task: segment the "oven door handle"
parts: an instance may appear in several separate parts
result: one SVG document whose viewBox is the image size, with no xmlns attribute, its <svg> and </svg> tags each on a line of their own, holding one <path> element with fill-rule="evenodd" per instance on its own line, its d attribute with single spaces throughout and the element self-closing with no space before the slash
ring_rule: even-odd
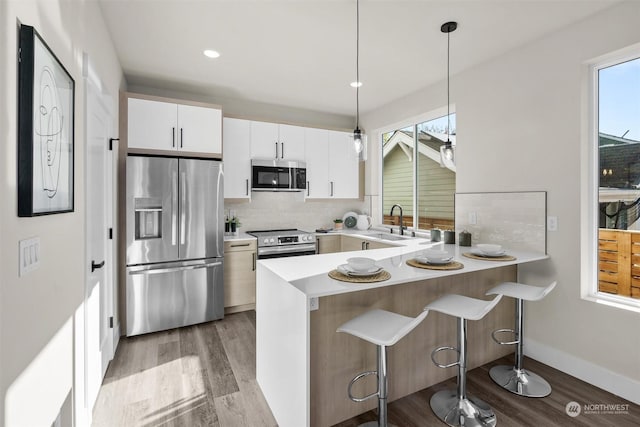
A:
<svg viewBox="0 0 640 427">
<path fill-rule="evenodd" d="M 316 251 L 316 246 L 314 242 L 309 244 L 297 245 L 280 246 L 270 247 L 266 247 L 258 248 L 258 258 L 265 255 L 279 254 L 283 254 L 290 253 L 294 255 L 299 252 L 303 252 Z"/>
</svg>

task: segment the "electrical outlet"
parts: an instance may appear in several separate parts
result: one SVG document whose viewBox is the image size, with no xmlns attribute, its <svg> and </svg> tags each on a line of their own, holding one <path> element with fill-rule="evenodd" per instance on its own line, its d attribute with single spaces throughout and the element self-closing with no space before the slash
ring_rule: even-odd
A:
<svg viewBox="0 0 640 427">
<path fill-rule="evenodd" d="M 469 224 L 474 225 L 478 224 L 477 223 L 477 216 L 476 212 L 470 212 L 468 216 L 468 220 Z"/>
<path fill-rule="evenodd" d="M 311 297 L 309 300 L 309 311 L 314 311 L 319 309 L 319 301 L 318 297 Z"/>
<path fill-rule="evenodd" d="M 28 239 L 19 241 L 19 276 L 23 276 L 39 267 L 40 261 L 40 239 L 37 237 Z"/>
<path fill-rule="evenodd" d="M 547 230 L 550 231 L 557 231 L 558 229 L 558 220 L 557 216 L 548 216 L 547 219 Z"/>
</svg>

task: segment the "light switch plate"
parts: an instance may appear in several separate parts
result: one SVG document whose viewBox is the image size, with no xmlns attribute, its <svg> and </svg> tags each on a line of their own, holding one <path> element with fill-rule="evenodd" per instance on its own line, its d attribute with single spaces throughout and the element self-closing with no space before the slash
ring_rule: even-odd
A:
<svg viewBox="0 0 640 427">
<path fill-rule="evenodd" d="M 558 229 L 558 220 L 557 216 L 548 216 L 547 219 L 547 230 L 550 231 L 557 231 Z"/>
<path fill-rule="evenodd" d="M 314 311 L 319 309 L 319 301 L 318 297 L 311 297 L 309 300 L 309 311 Z"/>
<path fill-rule="evenodd" d="M 23 276 L 39 267 L 40 261 L 40 240 L 38 236 L 33 238 L 19 241 L 19 276 Z"/>
<path fill-rule="evenodd" d="M 470 212 L 468 216 L 468 221 L 470 225 L 476 225 L 477 223 L 477 213 L 475 212 Z"/>
</svg>

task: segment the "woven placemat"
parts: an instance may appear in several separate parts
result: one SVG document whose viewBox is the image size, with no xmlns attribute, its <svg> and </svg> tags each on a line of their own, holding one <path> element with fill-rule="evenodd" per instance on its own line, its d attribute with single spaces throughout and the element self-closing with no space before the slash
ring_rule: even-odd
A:
<svg viewBox="0 0 640 427">
<path fill-rule="evenodd" d="M 405 262 L 410 266 L 418 268 L 434 270 L 456 270 L 461 269 L 465 266 L 462 263 L 455 261 L 447 264 L 435 265 L 419 263 L 414 259 L 410 259 Z"/>
<path fill-rule="evenodd" d="M 379 282 L 387 280 L 391 278 L 391 274 L 385 270 L 371 276 L 358 276 L 360 277 L 346 275 L 334 269 L 328 273 L 329 277 L 341 281 L 353 283 L 370 283 Z"/>
<path fill-rule="evenodd" d="M 498 257 L 485 257 L 476 255 L 472 253 L 463 253 L 462 255 L 468 258 L 479 260 L 488 261 L 512 261 L 517 259 L 516 257 L 509 255 L 505 255 Z"/>
</svg>

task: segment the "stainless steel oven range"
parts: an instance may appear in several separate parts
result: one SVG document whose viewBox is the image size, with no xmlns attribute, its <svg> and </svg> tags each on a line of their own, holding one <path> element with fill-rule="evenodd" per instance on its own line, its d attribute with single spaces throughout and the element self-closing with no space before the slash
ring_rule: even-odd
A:
<svg viewBox="0 0 640 427">
<path fill-rule="evenodd" d="M 314 234 L 296 229 L 284 229 L 278 230 L 251 231 L 247 233 L 257 238 L 258 254 L 257 258 L 262 259 L 306 255 L 312 255 L 316 253 L 316 240 Z"/>
</svg>

